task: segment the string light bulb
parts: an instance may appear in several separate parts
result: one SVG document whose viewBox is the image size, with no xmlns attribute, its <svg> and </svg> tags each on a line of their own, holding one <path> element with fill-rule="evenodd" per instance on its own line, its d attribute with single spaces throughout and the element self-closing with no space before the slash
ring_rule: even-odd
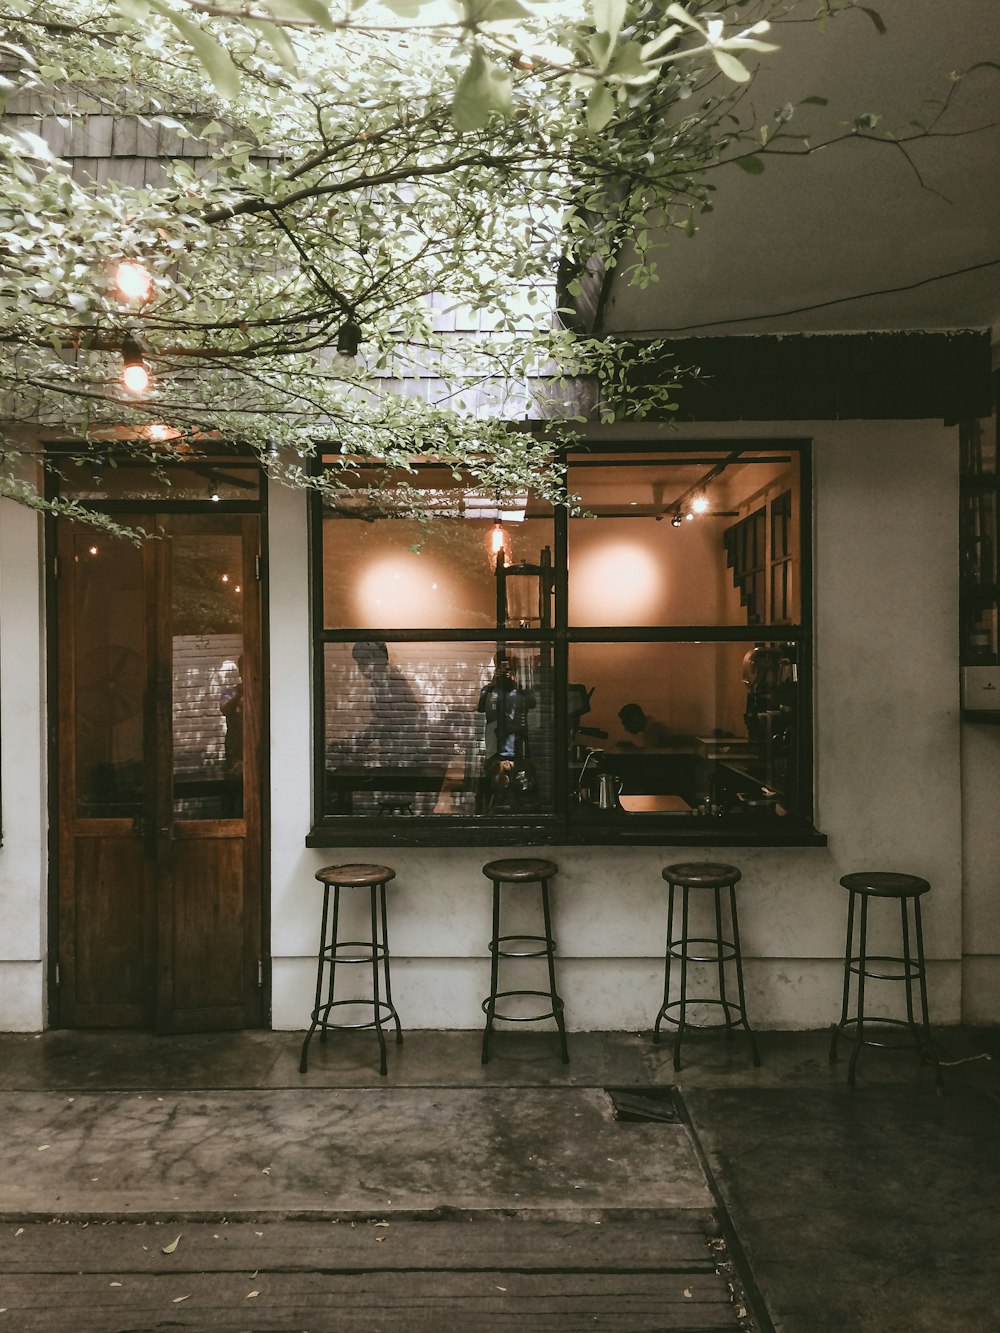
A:
<svg viewBox="0 0 1000 1333">
<path fill-rule="evenodd" d="M 141 262 L 131 260 L 123 260 L 115 267 L 114 280 L 119 297 L 127 301 L 145 302 L 149 300 L 152 294 L 152 281 L 150 273 Z"/>
<path fill-rule="evenodd" d="M 127 391 L 136 396 L 147 392 L 151 385 L 151 376 L 144 359 L 142 349 L 138 341 L 133 336 L 126 336 L 123 340 L 121 349 L 122 359 L 122 384 Z"/>
</svg>

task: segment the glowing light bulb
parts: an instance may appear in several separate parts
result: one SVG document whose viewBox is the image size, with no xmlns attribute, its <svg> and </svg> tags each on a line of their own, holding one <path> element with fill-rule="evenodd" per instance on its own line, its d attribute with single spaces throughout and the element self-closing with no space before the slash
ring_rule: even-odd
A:
<svg viewBox="0 0 1000 1333">
<path fill-rule="evenodd" d="M 703 514 L 707 512 L 709 507 L 709 502 L 706 496 L 698 496 L 693 499 L 691 507 L 693 513 L 698 514 Z"/>
<path fill-rule="evenodd" d="M 126 300 L 146 302 L 152 296 L 152 279 L 147 269 L 140 262 L 127 260 L 119 263 L 115 269 L 114 279 L 119 295 Z"/>
<path fill-rule="evenodd" d="M 229 577 L 228 573 L 223 573 L 220 580 L 224 583 L 229 583 Z"/>
<path fill-rule="evenodd" d="M 140 361 L 125 363 L 122 373 L 122 384 L 128 392 L 137 395 L 144 393 L 150 388 L 151 378 L 148 370 L 144 363 Z"/>
<path fill-rule="evenodd" d="M 95 545 L 93 545 L 88 548 L 89 554 L 95 557 L 98 553 L 99 548 Z"/>
</svg>

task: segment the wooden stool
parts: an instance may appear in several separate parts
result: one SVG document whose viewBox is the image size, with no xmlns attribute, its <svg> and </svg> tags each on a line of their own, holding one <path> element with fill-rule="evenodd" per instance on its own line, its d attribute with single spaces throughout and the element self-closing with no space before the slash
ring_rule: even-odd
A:
<svg viewBox="0 0 1000 1333">
<path fill-rule="evenodd" d="M 665 867 L 661 873 L 668 886 L 668 910 L 663 1001 L 654 1025 L 653 1042 L 659 1044 L 661 1022 L 676 1024 L 672 1066 L 679 1071 L 681 1045 L 686 1028 L 725 1029 L 728 1039 L 736 1027 L 743 1027 L 749 1035 L 754 1066 L 761 1064 L 754 1034 L 747 1019 L 735 889 L 742 872 L 734 866 L 717 863 L 683 863 Z M 692 889 L 713 891 L 716 932 L 712 937 L 693 937 L 689 935 L 689 894 Z M 706 998 L 689 997 L 687 967 L 690 962 L 716 964 L 718 972 L 718 996 Z M 721 1008 L 724 1020 L 719 1023 L 690 1023 L 686 1017 L 689 1003 Z M 725 965 L 728 961 L 734 963 L 739 1003 L 727 999 Z M 720 895 L 723 888 L 729 889 L 729 909 L 732 940 L 724 938 Z M 680 999 L 670 1000 L 671 964 L 676 958 L 680 963 Z M 674 934 L 674 899 L 676 886 L 682 891 L 681 931 L 679 937 Z"/>
<path fill-rule="evenodd" d="M 393 1020 L 396 1030 L 396 1045 L 402 1044 L 400 1020 L 392 1001 L 386 918 L 385 885 L 395 877 L 395 871 L 387 866 L 367 864 L 324 866 L 314 877 L 324 885 L 322 916 L 318 957 L 315 999 L 310 1026 L 303 1044 L 300 1062 L 300 1073 L 306 1073 L 308 1047 L 314 1031 L 320 1025 L 320 1039 L 325 1043 L 328 1029 L 365 1029 L 374 1027 L 377 1033 L 380 1051 L 380 1075 L 387 1074 L 386 1045 L 383 1029 L 383 1015 Z M 371 923 L 371 939 L 339 941 L 338 935 L 341 888 L 369 888 Z M 335 999 L 334 994 L 337 963 L 345 965 L 371 963 L 372 997 L 368 999 Z M 369 1021 L 339 1024 L 328 1021 L 333 1008 L 347 1005 L 371 1007 L 373 1016 Z M 324 968 L 329 968 L 325 1002 L 323 998 Z M 380 965 L 384 980 L 384 1000 L 380 993 Z M 331 887 L 334 892 L 332 918 L 329 910 Z M 358 953 L 344 953 L 343 950 L 362 950 Z"/>
<path fill-rule="evenodd" d="M 554 962 L 555 942 L 552 936 L 548 885 L 559 869 L 553 861 L 537 858 L 511 858 L 493 861 L 483 865 L 483 872 L 493 883 L 493 930 L 489 948 L 492 956 L 490 993 L 482 1005 L 486 1018 L 482 1050 L 482 1064 L 488 1063 L 490 1035 L 495 1021 L 532 1022 L 554 1018 L 558 1028 L 562 1062 L 569 1062 L 562 1001 L 557 992 Z M 544 934 L 500 934 L 501 885 L 505 884 L 540 884 Z M 520 989 L 498 990 L 499 958 L 542 958 L 547 960 L 549 990 Z M 526 1016 L 496 1013 L 496 1001 L 517 996 L 529 996 L 547 1000 L 550 1006 L 545 1012 Z"/>
<path fill-rule="evenodd" d="M 836 1063 L 838 1040 L 842 1034 L 853 1044 L 848 1070 L 848 1084 L 854 1085 L 858 1057 L 863 1046 L 900 1049 L 898 1044 L 874 1040 L 866 1035 L 866 1023 L 907 1027 L 912 1037 L 912 1043 L 904 1043 L 902 1049 L 914 1048 L 935 1067 L 937 1088 L 943 1089 L 942 1072 L 930 1037 L 920 899 L 930 888 L 928 881 L 915 876 L 889 872 L 867 871 L 845 875 L 839 882 L 849 892 L 843 997 L 841 1020 L 833 1027 L 829 1060 Z M 868 908 L 871 898 L 899 901 L 901 917 L 901 956 L 869 955 L 867 951 Z M 865 978 L 902 983 L 905 988 L 906 1018 L 876 1017 L 865 1013 Z M 853 1017 L 849 1017 L 851 974 L 857 976 L 857 1006 Z M 857 948 L 854 952 L 856 902 L 859 898 L 861 904 Z M 917 986 L 920 1008 L 920 1022 L 915 1020 L 913 993 L 914 982 Z M 913 903 L 914 946 L 911 950 L 908 906 Z"/>
</svg>

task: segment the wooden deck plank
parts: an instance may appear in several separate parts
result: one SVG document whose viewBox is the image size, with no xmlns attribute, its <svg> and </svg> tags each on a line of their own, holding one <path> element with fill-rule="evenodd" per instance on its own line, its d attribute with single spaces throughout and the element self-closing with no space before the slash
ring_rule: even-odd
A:
<svg viewBox="0 0 1000 1333">
<path fill-rule="evenodd" d="M 479 1273 L 402 1273 L 368 1274 L 144 1274 L 122 1279 L 121 1287 L 111 1287 L 105 1275 L 6 1276 L 0 1284 L 3 1318 L 24 1333 L 106 1333 L 110 1329 L 140 1330 L 163 1328 L 218 1330 L 245 1333 L 264 1328 L 275 1333 L 348 1329 L 355 1333 L 371 1330 L 474 1330 L 478 1333 L 530 1328 L 533 1333 L 598 1328 L 608 1330 L 733 1330 L 738 1325 L 722 1281 L 713 1275 L 607 1274 L 516 1274 L 499 1270 Z"/>
<path fill-rule="evenodd" d="M 0 1275 L 20 1273 L 166 1273 L 205 1269 L 213 1271 L 261 1270 L 289 1272 L 418 1269 L 455 1271 L 493 1266 L 530 1271 L 549 1270 L 712 1271 L 713 1265 L 707 1239 L 712 1230 L 710 1214 L 698 1218 L 609 1220 L 598 1222 L 537 1221 L 505 1218 L 478 1218 L 468 1221 L 419 1221 L 386 1219 L 388 1225 L 360 1222 L 271 1221 L 260 1223 L 30 1223 L 0 1226 Z M 174 1253 L 164 1254 L 162 1249 L 180 1237 Z"/>
</svg>

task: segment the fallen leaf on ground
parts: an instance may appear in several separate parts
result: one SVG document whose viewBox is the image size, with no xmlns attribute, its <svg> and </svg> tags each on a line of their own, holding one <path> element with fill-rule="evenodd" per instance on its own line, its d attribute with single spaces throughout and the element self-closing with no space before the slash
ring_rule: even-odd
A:
<svg viewBox="0 0 1000 1333">
<path fill-rule="evenodd" d="M 254 1298 L 260 1295 L 259 1290 L 253 1290 L 247 1294 L 246 1299 Z"/>
<path fill-rule="evenodd" d="M 18 1236 L 24 1233 L 24 1229 L 23 1227 L 19 1227 L 15 1233 L 15 1236 Z"/>
<path fill-rule="evenodd" d="M 188 1294 L 173 1298 L 173 1303 L 179 1303 L 185 1301 L 190 1298 L 190 1294 Z"/>
<path fill-rule="evenodd" d="M 176 1250 L 182 1235 L 179 1235 L 174 1241 L 163 1247 L 161 1252 L 164 1254 L 173 1254 Z"/>
<path fill-rule="evenodd" d="M 691 1288 L 684 1288 L 683 1294 L 685 1298 L 692 1298 L 693 1294 Z"/>
<path fill-rule="evenodd" d="M 39 1151 L 44 1151 L 48 1149 L 51 1145 L 45 1144 L 39 1146 L 37 1150 Z"/>
<path fill-rule="evenodd" d="M 112 1281 L 109 1285 L 112 1287 L 118 1287 L 120 1288 L 123 1284 L 117 1281 Z"/>
</svg>

